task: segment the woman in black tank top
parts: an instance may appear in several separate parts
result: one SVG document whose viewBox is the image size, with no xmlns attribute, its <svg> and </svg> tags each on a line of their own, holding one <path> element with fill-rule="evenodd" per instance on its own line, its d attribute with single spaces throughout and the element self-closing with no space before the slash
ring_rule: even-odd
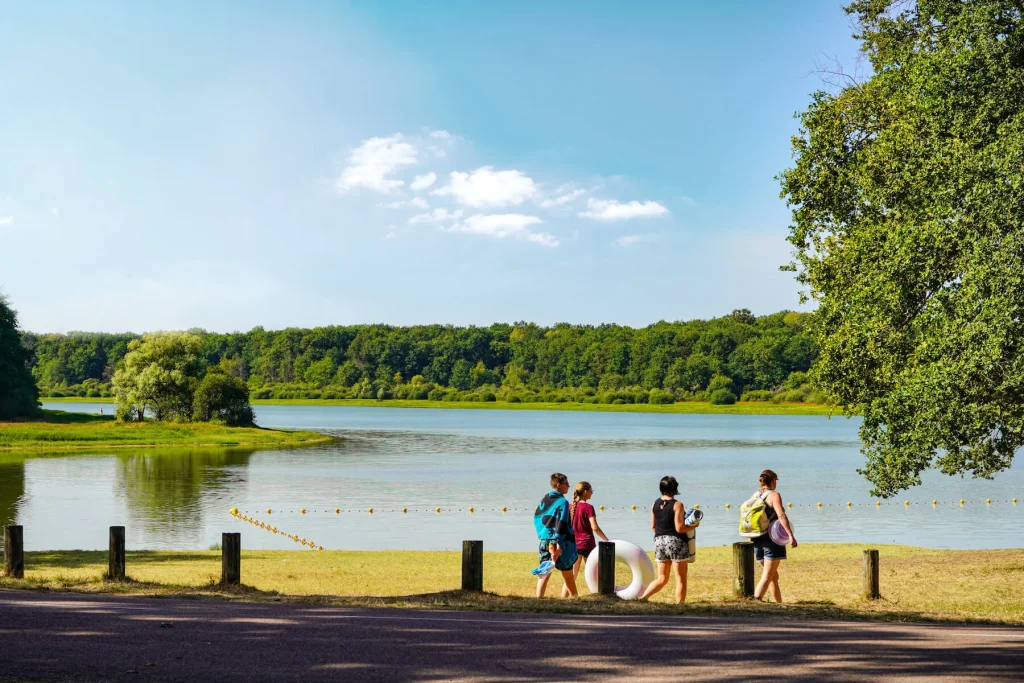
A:
<svg viewBox="0 0 1024 683">
<path fill-rule="evenodd" d="M 661 590 L 669 582 L 669 567 L 673 568 L 676 578 L 676 586 L 675 595 L 677 604 L 684 602 L 686 597 L 689 550 L 686 533 L 697 527 L 699 523 L 689 526 L 685 524 L 685 510 L 683 504 L 674 498 L 678 493 L 678 482 L 674 477 L 666 476 L 660 482 L 661 497 L 653 502 L 651 513 L 652 527 L 654 532 L 655 556 L 657 563 L 657 576 L 653 582 L 647 586 L 640 599 L 646 599 Z"/>
<path fill-rule="evenodd" d="M 786 559 L 786 546 L 777 544 L 771 539 L 770 534 L 766 533 L 761 536 L 753 539 L 756 559 L 761 562 L 763 569 L 760 580 L 755 590 L 754 597 L 760 601 L 770 588 L 775 602 L 782 603 L 782 596 L 778 581 L 779 569 L 782 561 Z M 766 514 L 771 524 L 778 520 L 791 538 L 790 544 L 794 549 L 798 545 L 780 495 L 776 490 L 778 478 L 772 470 L 764 470 L 759 477 L 761 488 L 760 495 L 766 504 Z"/>
</svg>

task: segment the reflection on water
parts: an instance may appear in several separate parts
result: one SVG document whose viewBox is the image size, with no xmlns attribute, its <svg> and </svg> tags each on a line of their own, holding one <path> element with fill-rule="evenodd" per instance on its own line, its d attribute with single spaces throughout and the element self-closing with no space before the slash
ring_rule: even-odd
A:
<svg viewBox="0 0 1024 683">
<path fill-rule="evenodd" d="M 24 463 L 20 461 L 10 462 L 0 462 L 0 526 L 14 524 L 17 517 L 18 508 L 25 492 L 25 472 Z"/>
<path fill-rule="evenodd" d="M 755 489 L 757 472 L 768 466 L 780 473 L 780 492 L 797 506 L 790 512 L 801 542 L 903 543 L 939 547 L 1018 547 L 1024 504 L 875 506 L 867 483 L 855 471 L 862 463 L 855 420 L 816 417 L 484 411 L 333 407 L 258 406 L 257 418 L 263 426 L 316 429 L 343 437 L 340 442 L 293 450 L 120 451 L 108 455 L 0 456 L 0 513 L 25 525 L 28 548 L 105 548 L 108 525 L 126 524 L 129 548 L 205 548 L 219 541 L 222 531 L 242 531 L 245 548 L 297 548 L 295 544 L 232 519 L 226 511 L 234 505 L 258 517 L 285 529 L 337 549 L 457 549 L 463 539 L 482 539 L 489 550 L 529 550 L 535 547 L 531 510 L 547 488 L 548 475 L 556 470 L 593 483 L 602 526 L 611 535 L 651 545 L 648 510 L 661 476 L 672 473 L 680 480 L 684 505 L 701 504 L 707 514 L 698 534 L 698 545 L 718 545 L 736 541 L 737 505 Z M 899 500 L 939 501 L 1024 499 L 1024 468 L 1018 466 L 991 481 L 954 478 L 928 472 L 922 485 Z M 61 409 L 99 410 L 88 404 L 60 404 Z"/>
<path fill-rule="evenodd" d="M 151 451 L 117 456 L 115 491 L 123 497 L 132 527 L 139 526 L 148 536 L 161 536 L 169 545 L 188 546 L 201 535 L 203 493 L 209 491 L 224 490 L 243 491 L 245 487 L 245 469 L 248 465 L 253 450 L 232 449 L 228 450 L 178 450 L 155 453 Z"/>
</svg>

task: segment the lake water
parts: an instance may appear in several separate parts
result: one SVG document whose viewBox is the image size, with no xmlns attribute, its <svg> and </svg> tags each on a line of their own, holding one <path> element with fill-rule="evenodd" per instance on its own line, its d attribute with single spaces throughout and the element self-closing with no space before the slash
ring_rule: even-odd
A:
<svg viewBox="0 0 1024 683">
<path fill-rule="evenodd" d="M 409 409 L 360 407 L 256 406 L 258 421 L 262 426 L 318 430 L 343 438 L 335 444 L 292 450 L 118 451 L 109 455 L 30 457 L 0 455 L 0 519 L 24 524 L 27 549 L 105 549 L 108 525 L 125 524 L 129 548 L 200 549 L 218 542 L 222 531 L 242 531 L 244 548 L 297 549 L 297 544 L 234 519 L 227 512 L 232 506 L 330 549 L 457 549 L 463 539 L 482 539 L 487 550 L 534 550 L 532 508 L 545 492 L 551 471 L 565 472 L 573 483 L 584 478 L 594 485 L 599 522 L 609 535 L 651 546 L 648 510 L 663 474 L 677 476 L 685 506 L 700 504 L 707 514 L 698 534 L 699 545 L 718 545 L 735 542 L 738 505 L 755 490 L 757 473 L 768 466 L 780 474 L 779 486 L 801 542 L 901 543 L 931 547 L 976 548 L 1020 547 L 1024 501 L 1011 505 L 1010 498 L 1024 499 L 1024 466 L 1018 465 L 991 481 L 928 474 L 922 486 L 879 508 L 868 494 L 870 486 L 855 470 L 861 463 L 856 420 L 810 416 L 685 415 L 679 414 Z M 47 408 L 93 412 L 113 410 L 111 405 L 56 403 Z"/>
</svg>

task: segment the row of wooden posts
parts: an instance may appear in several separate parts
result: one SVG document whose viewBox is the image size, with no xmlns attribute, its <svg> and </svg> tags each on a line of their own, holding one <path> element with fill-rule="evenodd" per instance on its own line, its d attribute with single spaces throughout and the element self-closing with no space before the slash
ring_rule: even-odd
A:
<svg viewBox="0 0 1024 683">
<path fill-rule="evenodd" d="M 733 543 L 733 593 L 735 597 L 746 598 L 753 597 L 755 585 L 755 561 L 753 544 L 749 542 Z M 462 591 L 483 591 L 483 541 L 463 541 L 462 564 Z M 23 526 L 11 525 L 4 528 L 4 576 L 20 579 L 24 577 L 24 541 Z M 222 533 L 222 584 L 239 584 L 241 580 L 241 533 Z M 125 526 L 110 526 L 109 533 L 108 569 L 106 578 L 110 580 L 124 580 L 126 576 Z M 610 595 L 615 592 L 615 544 L 611 542 L 598 542 L 598 593 Z M 879 599 L 879 550 L 863 550 L 863 596 L 869 599 Z"/>
</svg>

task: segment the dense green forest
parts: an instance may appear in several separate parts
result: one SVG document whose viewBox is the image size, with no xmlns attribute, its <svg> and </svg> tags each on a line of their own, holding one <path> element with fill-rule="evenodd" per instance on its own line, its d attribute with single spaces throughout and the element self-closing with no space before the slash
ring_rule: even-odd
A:
<svg viewBox="0 0 1024 683">
<path fill-rule="evenodd" d="M 826 398 L 810 389 L 806 374 L 819 353 L 808 329 L 812 314 L 783 312 L 757 317 L 744 309 L 718 319 L 658 323 L 639 329 L 609 324 L 600 326 L 559 324 L 547 328 L 530 323 L 494 324 L 488 327 L 354 325 L 268 331 L 258 327 L 250 331 L 224 334 L 190 330 L 201 338 L 204 360 L 247 382 L 255 399 L 323 398 L 545 401 L 624 403 L 664 403 L 697 399 L 725 403 L 741 400 L 807 401 L 823 402 Z M 23 334 L 33 374 L 44 396 L 110 396 L 110 381 L 136 335 L 95 333 L 47 334 Z"/>
</svg>

